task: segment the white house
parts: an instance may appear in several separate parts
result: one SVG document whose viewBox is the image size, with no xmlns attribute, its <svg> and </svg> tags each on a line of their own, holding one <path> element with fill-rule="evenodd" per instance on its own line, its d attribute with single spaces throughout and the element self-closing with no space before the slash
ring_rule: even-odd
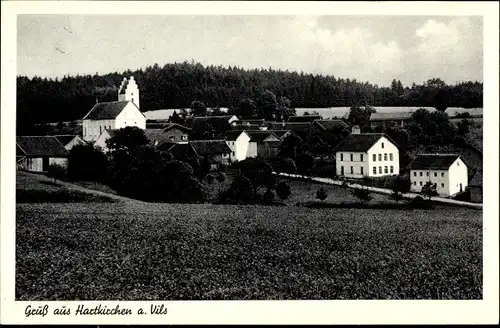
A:
<svg viewBox="0 0 500 328">
<path fill-rule="evenodd" d="M 248 157 L 257 157 L 257 145 L 254 143 L 250 144 L 251 139 L 247 132 L 241 130 L 239 131 L 228 131 L 226 134 L 226 142 L 231 151 L 230 155 L 230 159 L 232 162 L 245 160 Z"/>
<path fill-rule="evenodd" d="M 411 187 L 411 191 L 416 192 L 420 192 L 423 186 L 429 181 L 436 186 L 436 190 L 440 196 L 451 196 L 459 192 L 464 191 L 468 184 L 468 170 L 467 166 L 458 154 L 420 154 L 409 164 Z"/>
<path fill-rule="evenodd" d="M 114 136 L 114 130 L 109 130 L 105 129 L 99 136 L 94 143 L 94 147 L 98 148 L 104 152 L 108 152 L 108 147 L 107 149 L 106 141 L 110 138 Z"/>
<path fill-rule="evenodd" d="M 336 162 L 336 172 L 337 176 L 349 178 L 378 177 L 395 175 L 399 175 L 399 151 L 397 146 L 387 135 L 380 133 L 353 133 L 340 142 L 334 150 Z"/>
<path fill-rule="evenodd" d="M 135 126 L 142 129 L 146 129 L 146 117 L 140 111 L 138 106 L 139 102 L 139 91 L 132 76 L 128 82 L 124 79 L 118 93 L 118 101 L 97 103 L 83 119 L 82 127 L 83 129 L 83 139 L 86 141 L 96 141 L 104 130 L 114 130 L 129 126 Z"/>
</svg>

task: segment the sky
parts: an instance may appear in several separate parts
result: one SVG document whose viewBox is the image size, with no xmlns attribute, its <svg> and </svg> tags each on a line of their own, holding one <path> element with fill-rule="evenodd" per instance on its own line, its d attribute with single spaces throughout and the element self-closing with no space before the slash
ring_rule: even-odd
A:
<svg viewBox="0 0 500 328">
<path fill-rule="evenodd" d="M 175 15 L 171 16 L 79 15 L 18 15 L 17 32 L 17 75 L 36 76 L 54 78 L 66 75 L 120 72 L 175 62 L 192 61 L 207 65 L 236 66 L 249 69 L 256 68 L 270 68 L 320 74 L 353 79 L 380 85 L 389 85 L 392 79 L 399 79 L 404 85 L 419 84 L 431 78 L 438 77 L 450 85 L 462 81 L 483 81 L 483 22 L 480 16 L 271 16 Z"/>
</svg>

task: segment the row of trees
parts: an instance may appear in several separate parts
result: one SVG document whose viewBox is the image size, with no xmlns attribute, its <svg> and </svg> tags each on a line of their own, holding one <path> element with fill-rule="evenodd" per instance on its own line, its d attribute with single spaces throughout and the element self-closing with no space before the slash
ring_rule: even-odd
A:
<svg viewBox="0 0 500 328">
<path fill-rule="evenodd" d="M 389 106 L 456 107 L 482 107 L 483 84 L 478 82 L 462 82 L 455 85 L 446 85 L 441 79 L 432 79 L 417 85 L 403 86 L 401 81 L 393 80 L 390 86 L 385 87 L 350 79 L 346 79 L 329 75 L 310 74 L 269 69 L 260 69 L 246 70 L 238 67 L 204 66 L 198 63 L 183 62 L 167 64 L 162 67 L 156 64 L 140 70 L 80 76 L 68 76 L 55 80 L 38 77 L 29 78 L 25 76 L 17 76 L 17 104 L 18 122 L 54 122 L 81 119 L 97 101 L 113 101 L 117 99 L 117 89 L 123 77 L 133 75 L 137 82 L 141 91 L 140 96 L 141 110 L 145 111 L 166 108 L 189 108 L 192 101 L 197 100 L 212 108 L 225 107 L 244 115 L 255 114 L 264 117 L 270 114 L 266 107 L 277 108 L 305 107 L 326 107 L 358 105 Z"/>
</svg>

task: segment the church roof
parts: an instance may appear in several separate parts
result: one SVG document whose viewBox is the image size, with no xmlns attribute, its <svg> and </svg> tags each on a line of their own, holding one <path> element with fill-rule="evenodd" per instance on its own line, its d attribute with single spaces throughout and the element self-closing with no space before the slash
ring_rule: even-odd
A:
<svg viewBox="0 0 500 328">
<path fill-rule="evenodd" d="M 133 102 L 127 101 L 115 101 L 113 102 L 104 102 L 95 104 L 93 108 L 89 112 L 83 119 L 86 120 L 96 120 L 115 119 L 123 110 L 129 102 L 133 104 L 137 107 Z"/>
</svg>

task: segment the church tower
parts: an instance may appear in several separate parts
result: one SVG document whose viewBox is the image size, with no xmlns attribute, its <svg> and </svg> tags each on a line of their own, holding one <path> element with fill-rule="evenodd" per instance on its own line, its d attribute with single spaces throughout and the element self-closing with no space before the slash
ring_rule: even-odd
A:
<svg viewBox="0 0 500 328">
<path fill-rule="evenodd" d="M 118 91 L 118 101 L 130 101 L 134 103 L 138 108 L 140 108 L 139 99 L 139 90 L 135 80 L 133 76 L 131 76 L 129 80 L 125 77 L 124 77 Z"/>
</svg>

